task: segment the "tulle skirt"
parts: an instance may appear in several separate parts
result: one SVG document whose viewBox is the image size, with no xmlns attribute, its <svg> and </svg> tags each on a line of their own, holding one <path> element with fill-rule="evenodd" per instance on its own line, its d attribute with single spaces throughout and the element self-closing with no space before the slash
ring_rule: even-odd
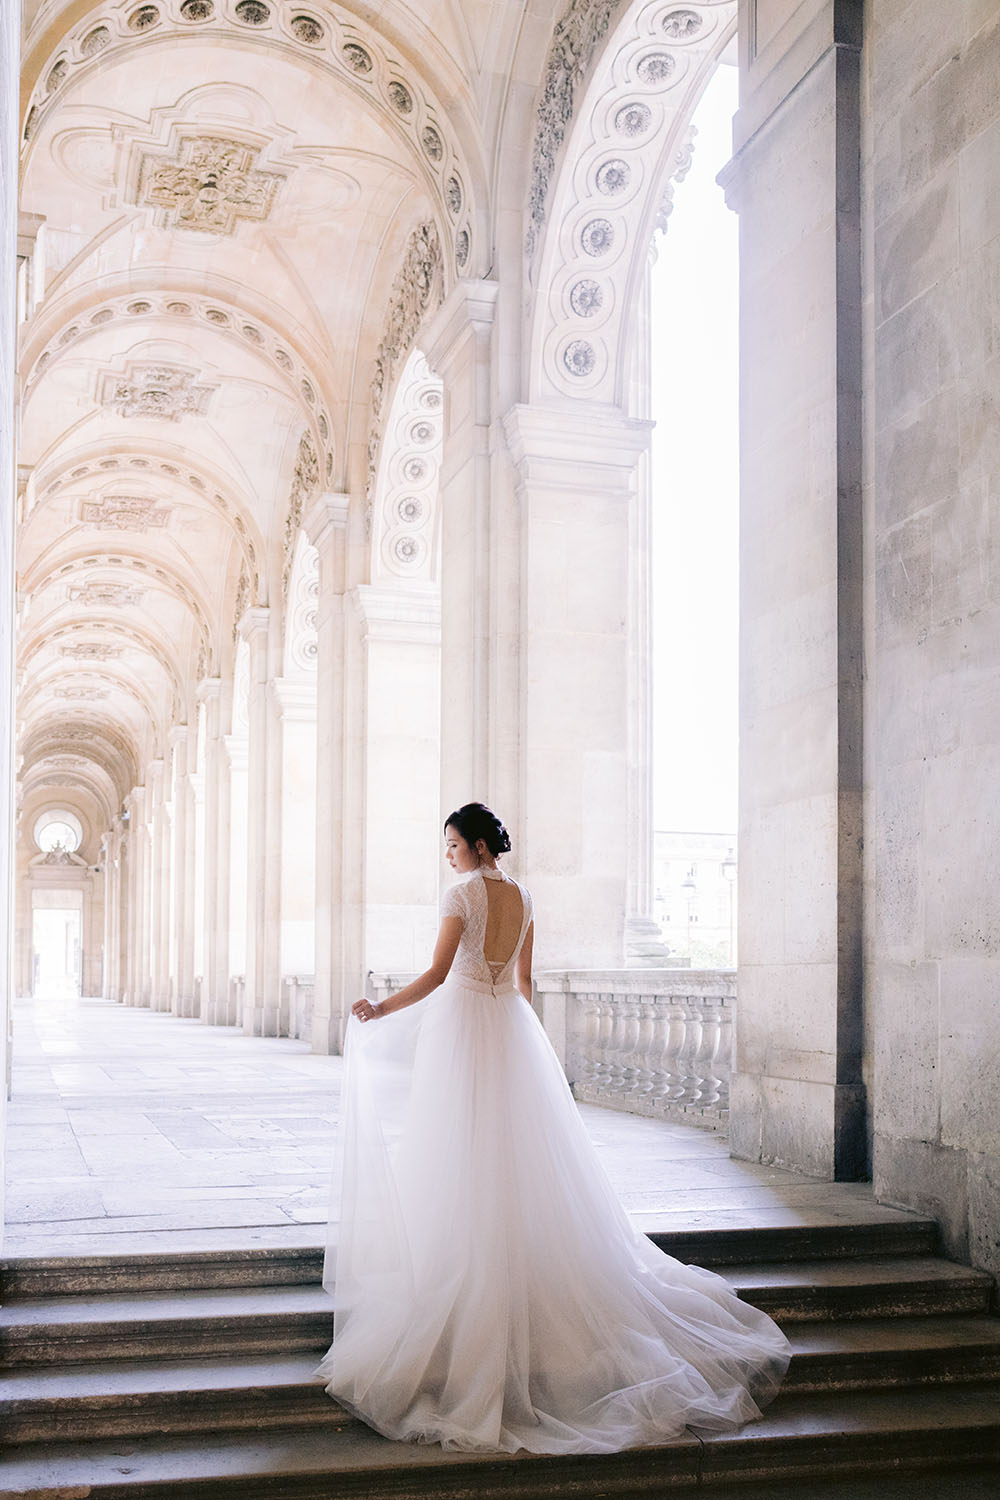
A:
<svg viewBox="0 0 1000 1500">
<path fill-rule="evenodd" d="M 675 1261 L 634 1230 L 605 1175 L 544 1030 L 523 997 L 454 977 L 424 1002 L 377 1022 L 349 1024 L 345 1061 L 340 1161 L 325 1280 L 335 1299 L 334 1343 L 317 1372 L 331 1396 L 383 1435 L 472 1451 L 603 1452 L 668 1441 L 690 1428 L 703 1433 L 733 1428 L 757 1417 L 780 1385 L 790 1356 L 787 1341 L 769 1317 L 739 1300 L 718 1275 Z"/>
</svg>

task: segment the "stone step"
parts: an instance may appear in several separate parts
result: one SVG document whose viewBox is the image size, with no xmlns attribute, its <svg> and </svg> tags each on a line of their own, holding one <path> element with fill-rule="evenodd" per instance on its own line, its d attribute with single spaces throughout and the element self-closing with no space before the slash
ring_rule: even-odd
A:
<svg viewBox="0 0 1000 1500">
<path fill-rule="evenodd" d="M 107 1255 L 0 1258 L 0 1286 L 4 1301 L 110 1292 L 127 1293 L 305 1284 L 321 1280 L 323 1251 L 315 1246 L 229 1247 L 192 1251 L 138 1253 Z M 939 1230 L 935 1220 L 865 1203 L 865 1220 L 832 1216 L 828 1222 L 676 1228 L 643 1227 L 661 1249 L 685 1262 L 715 1267 L 733 1263 L 936 1254 Z"/>
<path fill-rule="evenodd" d="M 558 1457 L 474 1455 L 442 1452 L 441 1448 L 387 1442 L 356 1422 L 338 1430 L 289 1428 L 235 1435 L 42 1445 L 18 1450 L 0 1462 L 0 1491 L 6 1500 L 53 1500 L 54 1496 L 85 1495 L 88 1500 L 241 1500 L 331 1500 L 399 1500 L 427 1496 L 439 1500 L 564 1500 L 567 1496 L 608 1500 L 697 1493 L 705 1500 L 727 1500 L 752 1482 L 860 1475 L 913 1473 L 1000 1468 L 1000 1407 L 995 1386 L 871 1393 L 864 1401 L 843 1393 L 781 1396 L 760 1421 L 734 1434 L 684 1438 L 665 1446 L 611 1454 Z"/>
<path fill-rule="evenodd" d="M 0 1310 L 0 1363 L 8 1367 L 90 1362 L 105 1359 L 245 1356 L 323 1350 L 331 1337 L 332 1303 L 319 1287 L 301 1286 L 82 1298 L 59 1297 L 14 1303 Z M 933 1257 L 902 1257 L 883 1260 L 821 1261 L 724 1268 L 723 1274 L 740 1295 L 786 1324 L 842 1319 L 986 1313 L 993 1283 L 986 1274 Z"/>
<path fill-rule="evenodd" d="M 253 1359 L 105 1362 L 54 1369 L 29 1368 L 0 1374 L 0 1429 L 10 1444 L 303 1425 L 345 1426 L 350 1420 L 314 1379 L 316 1353 L 301 1356 L 277 1355 Z M 785 1386 L 786 1392 L 862 1389 L 1000 1380 L 1000 1318 L 984 1317 L 871 1320 L 860 1323 L 800 1324 L 789 1329 L 794 1353 Z"/>
</svg>

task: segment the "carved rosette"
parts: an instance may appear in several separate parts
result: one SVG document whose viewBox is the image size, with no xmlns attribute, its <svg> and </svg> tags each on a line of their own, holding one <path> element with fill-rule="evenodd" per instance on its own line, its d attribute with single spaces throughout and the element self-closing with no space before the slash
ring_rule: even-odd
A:
<svg viewBox="0 0 1000 1500">
<path fill-rule="evenodd" d="M 562 81 L 560 98 L 571 113 L 556 130 L 551 119 L 551 86 L 543 96 L 538 125 L 529 250 L 538 249 L 536 316 L 532 339 L 531 380 L 533 395 L 584 397 L 619 404 L 626 399 L 631 293 L 657 227 L 662 227 L 672 202 L 671 182 L 683 178 L 691 161 L 690 115 L 736 24 L 737 0 L 703 0 L 695 6 L 664 6 L 663 0 L 651 0 L 623 12 L 621 24 L 609 35 L 614 8 L 574 0 L 555 33 L 549 66 Z M 555 157 L 544 141 L 564 149 L 566 160 L 555 184 L 551 169 Z"/>
<path fill-rule="evenodd" d="M 315 676 L 318 659 L 317 613 L 319 604 L 319 553 L 304 534 L 299 532 L 296 544 L 288 594 L 286 618 L 286 645 L 284 670 L 286 678 L 312 680 Z"/>
<path fill-rule="evenodd" d="M 436 575 L 436 560 L 433 547 L 443 435 L 443 390 L 441 380 L 430 371 L 425 357 L 416 349 L 411 355 L 397 387 L 383 443 L 376 492 L 376 521 L 372 555 L 372 576 L 432 580 Z"/>
</svg>

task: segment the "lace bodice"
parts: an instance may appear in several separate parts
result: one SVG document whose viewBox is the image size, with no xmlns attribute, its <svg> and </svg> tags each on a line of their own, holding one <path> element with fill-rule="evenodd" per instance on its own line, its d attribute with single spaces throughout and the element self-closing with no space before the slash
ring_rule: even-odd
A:
<svg viewBox="0 0 1000 1500">
<path fill-rule="evenodd" d="M 484 954 L 488 909 L 486 879 L 510 879 L 498 872 L 476 870 L 463 882 L 445 891 L 441 905 L 441 917 L 456 916 L 463 921 L 463 930 L 452 968 L 453 975 L 496 987 L 512 984 L 516 963 L 532 920 L 532 902 L 529 892 L 517 882 L 512 882 L 520 893 L 522 904 L 522 915 L 520 931 L 514 950 L 505 962 L 489 963 Z"/>
</svg>

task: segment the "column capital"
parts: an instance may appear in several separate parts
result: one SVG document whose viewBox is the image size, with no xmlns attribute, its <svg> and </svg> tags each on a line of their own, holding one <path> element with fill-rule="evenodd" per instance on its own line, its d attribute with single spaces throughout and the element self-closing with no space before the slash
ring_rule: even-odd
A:
<svg viewBox="0 0 1000 1500">
<path fill-rule="evenodd" d="M 282 721 L 307 723 L 315 722 L 317 710 L 317 686 L 315 682 L 299 682 L 283 678 L 278 678 L 271 681 L 270 686 L 274 702 Z"/>
<path fill-rule="evenodd" d="M 170 727 L 167 733 L 167 741 L 171 748 L 185 743 L 191 728 L 186 724 L 175 724 Z"/>
<path fill-rule="evenodd" d="M 628 490 L 640 456 L 648 451 L 653 424 L 650 420 L 627 417 L 619 409 L 595 403 L 556 402 L 514 405 L 502 419 L 508 447 L 517 470 L 519 485 L 534 483 L 578 492 L 591 490 L 614 493 Z"/>
<path fill-rule="evenodd" d="M 245 611 L 239 622 L 238 630 L 240 637 L 252 645 L 255 641 L 259 641 L 263 637 L 266 641 L 266 636 L 269 625 L 270 611 L 266 606 L 252 606 Z"/>
<path fill-rule="evenodd" d="M 196 686 L 196 698 L 199 703 L 206 703 L 218 699 L 221 694 L 222 686 L 222 681 L 220 677 L 204 677 Z"/>
<path fill-rule="evenodd" d="M 458 282 L 437 311 L 425 325 L 420 335 L 419 343 L 431 367 L 443 375 L 455 346 L 469 330 L 481 337 L 488 336 L 494 322 L 499 285 L 497 281 L 482 279 L 463 279 Z"/>
<path fill-rule="evenodd" d="M 303 513 L 301 525 L 310 542 L 322 553 L 336 535 L 347 528 L 350 505 L 350 494 L 337 492 L 324 492 L 317 496 Z"/>
<path fill-rule="evenodd" d="M 351 592 L 351 600 L 362 625 L 363 640 L 383 640 L 438 645 L 441 638 L 441 606 L 440 587 L 436 584 L 414 581 L 390 587 L 359 585 Z"/>
</svg>

